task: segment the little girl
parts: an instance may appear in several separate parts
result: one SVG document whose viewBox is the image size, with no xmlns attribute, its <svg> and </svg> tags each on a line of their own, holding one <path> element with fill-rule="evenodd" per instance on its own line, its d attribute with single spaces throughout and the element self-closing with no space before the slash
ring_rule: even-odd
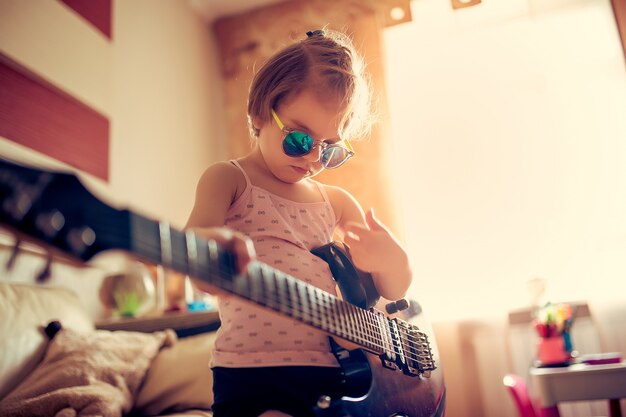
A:
<svg viewBox="0 0 626 417">
<path fill-rule="evenodd" d="M 356 267 L 371 273 L 379 294 L 386 299 L 395 300 L 403 297 L 412 279 L 407 255 L 389 230 L 375 218 L 373 209 L 365 213 L 355 199 L 343 189 L 317 182 L 312 178 L 324 169 L 338 168 L 355 154 L 348 140 L 364 135 L 369 129 L 369 93 L 361 59 L 355 52 L 349 39 L 341 33 L 317 30 L 308 33 L 306 38 L 278 52 L 255 75 L 249 94 L 248 115 L 250 131 L 255 140 L 252 151 L 239 159 L 216 163 L 206 170 L 198 184 L 195 204 L 186 227 L 216 240 L 234 253 L 240 270 L 244 271 L 249 260 L 255 257 L 260 261 L 333 294 L 336 287 L 327 264 L 309 251 L 331 241 L 335 231 L 343 235 Z M 338 387 L 342 377 L 338 363 L 331 350 L 327 334 L 234 297 L 224 295 L 219 298 L 220 323 L 211 365 L 214 377 L 214 417 L 283 416 L 313 416 L 313 408 L 320 395 L 341 396 Z"/>
</svg>

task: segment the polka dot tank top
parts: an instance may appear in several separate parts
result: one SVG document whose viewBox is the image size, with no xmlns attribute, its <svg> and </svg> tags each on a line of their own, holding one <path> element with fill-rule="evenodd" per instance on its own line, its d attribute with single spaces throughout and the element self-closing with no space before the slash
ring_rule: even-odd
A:
<svg viewBox="0 0 626 417">
<path fill-rule="evenodd" d="M 336 295 L 335 283 L 326 262 L 309 252 L 331 241 L 336 222 L 333 210 L 323 187 L 315 181 L 324 201 L 311 203 L 295 202 L 273 194 L 252 184 L 249 178 L 237 161 L 230 161 L 241 170 L 246 180 L 246 188 L 240 196 L 231 206 L 226 215 L 225 225 L 252 238 L 259 261 L 328 292 Z M 227 296 L 218 300 L 221 325 L 218 331 L 211 363 L 212 367 L 320 366 L 331 367 L 339 366 L 330 349 L 328 336 L 311 327 L 234 297 Z"/>
</svg>

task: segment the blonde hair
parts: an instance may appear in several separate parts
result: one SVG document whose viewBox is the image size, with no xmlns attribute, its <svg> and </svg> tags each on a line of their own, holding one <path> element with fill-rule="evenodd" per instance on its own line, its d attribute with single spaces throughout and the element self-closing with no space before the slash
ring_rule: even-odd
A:
<svg viewBox="0 0 626 417">
<path fill-rule="evenodd" d="M 339 125 L 339 135 L 345 139 L 353 139 L 365 136 L 369 133 L 372 119 L 369 81 L 364 72 L 364 62 L 356 51 L 349 37 L 342 33 L 325 29 L 307 32 L 307 38 L 286 47 L 272 56 L 259 70 L 255 75 L 250 88 L 247 108 L 249 129 L 252 136 L 256 138 L 260 131 L 254 127 L 253 122 L 255 118 L 265 122 L 271 120 L 271 109 L 278 107 L 283 100 L 308 88 L 313 88 L 323 94 L 328 94 L 340 100 L 344 113 Z"/>
</svg>

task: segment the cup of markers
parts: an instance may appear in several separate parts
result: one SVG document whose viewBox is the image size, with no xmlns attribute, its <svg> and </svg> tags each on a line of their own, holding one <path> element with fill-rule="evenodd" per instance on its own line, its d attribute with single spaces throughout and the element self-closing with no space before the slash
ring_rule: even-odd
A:
<svg viewBox="0 0 626 417">
<path fill-rule="evenodd" d="M 574 308 L 568 304 L 554 304 L 548 303 L 537 311 L 533 323 L 534 328 L 539 338 L 537 345 L 537 366 L 551 366 L 568 365 L 572 357 L 572 352 L 571 329 L 575 314 Z"/>
</svg>

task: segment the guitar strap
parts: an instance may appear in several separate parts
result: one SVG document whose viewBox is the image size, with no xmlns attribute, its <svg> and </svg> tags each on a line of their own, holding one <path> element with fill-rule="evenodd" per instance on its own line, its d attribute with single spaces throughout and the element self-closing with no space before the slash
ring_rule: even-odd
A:
<svg viewBox="0 0 626 417">
<path fill-rule="evenodd" d="M 349 252 L 349 247 L 341 242 L 335 241 L 312 250 L 311 252 L 328 263 L 332 274 L 340 289 L 344 299 L 350 303 L 364 309 L 368 309 L 374 307 L 380 298 L 373 281 L 371 274 L 360 270 L 353 265 Z"/>
</svg>

